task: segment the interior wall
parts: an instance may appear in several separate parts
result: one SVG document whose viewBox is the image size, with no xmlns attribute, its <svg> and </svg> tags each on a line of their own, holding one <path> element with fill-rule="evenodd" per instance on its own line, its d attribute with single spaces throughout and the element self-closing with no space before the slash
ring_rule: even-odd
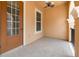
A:
<svg viewBox="0 0 79 59">
<path fill-rule="evenodd" d="M 26 26 L 25 32 L 25 36 L 24 34 L 25 38 L 24 42 L 27 44 L 28 44 L 36 40 L 42 38 L 40 37 L 46 36 L 54 38 L 63 39 L 68 39 L 67 35 L 68 37 L 67 27 L 68 29 L 67 24 L 68 26 L 67 21 L 68 13 L 68 9 L 66 4 L 59 5 L 55 7 L 51 8 L 43 8 L 43 6 L 38 4 L 37 2 L 30 1 L 26 2 L 26 3 L 25 7 L 26 5 L 25 9 L 26 8 L 25 16 L 26 14 L 25 18 L 26 22 L 25 20 L 25 28 Z M 39 9 L 42 13 L 43 15 L 42 21 L 43 23 L 42 27 L 43 29 L 41 33 L 35 33 L 35 8 Z"/>
<path fill-rule="evenodd" d="M 65 4 L 61 4 L 61 5 L 51 8 L 45 9 L 44 12 L 45 10 L 44 15 L 44 35 L 49 37 L 61 39 L 68 39 L 67 25 L 67 21 L 68 13 L 67 14 L 68 10 L 67 5 Z"/>
<path fill-rule="evenodd" d="M 35 8 L 39 9 L 42 13 L 43 15 L 43 9 L 40 7 L 36 5 L 35 6 L 35 2 L 29 1 L 27 2 L 26 3 L 26 18 L 25 16 L 26 20 L 26 36 L 25 34 L 26 37 L 25 42 L 26 40 L 26 44 L 28 44 L 36 40 L 41 38 L 42 36 L 43 38 L 43 32 L 37 33 L 35 33 Z M 43 18 L 42 17 L 42 19 L 43 19 Z"/>
</svg>

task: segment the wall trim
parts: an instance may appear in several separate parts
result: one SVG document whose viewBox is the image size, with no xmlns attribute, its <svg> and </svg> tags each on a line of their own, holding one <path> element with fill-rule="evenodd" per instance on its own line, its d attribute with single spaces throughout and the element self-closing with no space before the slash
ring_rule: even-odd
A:
<svg viewBox="0 0 79 59">
<path fill-rule="evenodd" d="M 23 16 L 24 14 L 23 19 L 23 45 L 26 45 L 26 1 L 24 1 L 23 4 L 23 9 L 24 7 L 23 12 Z"/>
</svg>

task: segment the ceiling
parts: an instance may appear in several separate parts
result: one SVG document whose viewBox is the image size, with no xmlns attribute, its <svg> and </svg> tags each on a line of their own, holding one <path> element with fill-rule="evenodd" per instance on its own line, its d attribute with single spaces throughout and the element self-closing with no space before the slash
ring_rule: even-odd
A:
<svg viewBox="0 0 79 59">
<path fill-rule="evenodd" d="M 45 7 L 46 5 L 44 1 L 35 1 L 34 3 L 37 5 L 42 6 L 40 7 Z M 55 3 L 55 6 L 57 6 L 67 2 L 68 1 L 50 1 Z"/>
</svg>

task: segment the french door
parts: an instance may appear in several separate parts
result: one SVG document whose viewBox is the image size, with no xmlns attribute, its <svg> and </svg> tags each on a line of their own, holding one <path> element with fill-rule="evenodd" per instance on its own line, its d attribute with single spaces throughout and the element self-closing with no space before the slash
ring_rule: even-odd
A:
<svg viewBox="0 0 79 59">
<path fill-rule="evenodd" d="M 1 3 L 0 1 L 1 5 L 1 12 L 2 10 L 1 17 L 1 53 L 5 52 L 9 50 L 17 47 L 23 44 L 23 2 L 19 1 L 18 2 L 16 1 L 6 1 L 4 2 L 3 0 Z"/>
</svg>

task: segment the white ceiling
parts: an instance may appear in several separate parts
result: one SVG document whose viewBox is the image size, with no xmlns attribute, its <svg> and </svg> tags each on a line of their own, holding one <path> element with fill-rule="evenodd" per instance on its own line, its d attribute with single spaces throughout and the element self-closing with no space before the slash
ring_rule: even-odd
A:
<svg viewBox="0 0 79 59">
<path fill-rule="evenodd" d="M 34 1 L 34 3 L 42 7 L 45 7 L 46 5 L 44 1 Z M 50 1 L 55 3 L 55 6 L 57 6 L 67 2 L 68 1 Z"/>
</svg>

